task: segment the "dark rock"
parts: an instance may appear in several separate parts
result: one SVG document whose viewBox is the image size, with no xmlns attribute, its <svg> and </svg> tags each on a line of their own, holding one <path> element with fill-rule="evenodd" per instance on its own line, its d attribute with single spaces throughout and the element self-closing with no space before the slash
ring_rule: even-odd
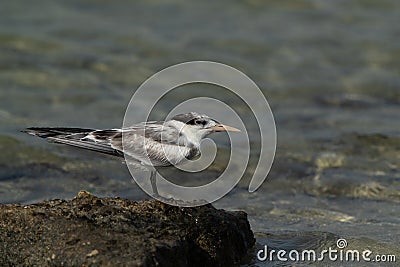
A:
<svg viewBox="0 0 400 267">
<path fill-rule="evenodd" d="M 137 202 L 118 198 L 102 198 L 96 197 L 82 190 L 73 200 L 54 200 L 26 206 L 15 204 L 0 205 L 0 266 L 30 265 L 41 266 L 194 266 L 228 266 L 239 263 L 246 254 L 248 249 L 254 245 L 255 240 L 244 212 L 229 212 L 216 209 L 210 205 L 192 208 L 183 208 L 172 206 L 153 200 Z"/>
</svg>

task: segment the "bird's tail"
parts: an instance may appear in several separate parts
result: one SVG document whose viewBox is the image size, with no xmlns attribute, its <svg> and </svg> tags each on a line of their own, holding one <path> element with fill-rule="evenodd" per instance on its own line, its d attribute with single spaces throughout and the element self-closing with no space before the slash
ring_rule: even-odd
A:
<svg viewBox="0 0 400 267">
<path fill-rule="evenodd" d="M 51 127 L 31 127 L 22 131 L 22 132 L 45 139 L 52 142 L 68 145 L 85 149 L 103 153 L 118 156 L 123 156 L 122 152 L 112 147 L 108 139 L 96 139 L 95 134 L 104 132 L 99 130 L 80 128 Z"/>
</svg>

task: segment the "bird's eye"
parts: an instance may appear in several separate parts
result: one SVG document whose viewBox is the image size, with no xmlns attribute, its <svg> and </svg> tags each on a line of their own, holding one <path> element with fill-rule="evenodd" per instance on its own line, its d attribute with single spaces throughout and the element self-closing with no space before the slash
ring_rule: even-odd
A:
<svg viewBox="0 0 400 267">
<path fill-rule="evenodd" d="M 206 125 L 206 121 L 204 120 L 196 120 L 195 123 L 197 125 L 201 125 L 205 126 Z"/>
<path fill-rule="evenodd" d="M 201 126 L 199 125 L 205 126 L 207 123 L 207 121 L 199 119 L 193 119 L 189 121 L 185 124 L 192 125 L 197 125 Z"/>
</svg>

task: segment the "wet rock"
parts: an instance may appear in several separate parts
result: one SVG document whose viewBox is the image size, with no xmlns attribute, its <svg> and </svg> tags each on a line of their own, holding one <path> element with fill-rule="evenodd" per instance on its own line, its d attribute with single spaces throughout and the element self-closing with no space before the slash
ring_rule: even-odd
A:
<svg viewBox="0 0 400 267">
<path fill-rule="evenodd" d="M 200 266 L 230 266 L 238 263 L 247 254 L 247 250 L 254 245 L 255 240 L 244 212 L 229 212 L 216 209 L 210 205 L 193 208 L 181 208 L 172 206 L 153 200 L 137 202 L 118 198 L 102 198 L 96 197 L 85 191 L 81 191 L 73 200 L 53 200 L 26 206 L 15 204 L 0 205 L 0 266 L 28 265 L 43 266 L 49 265 L 62 266 Z"/>
</svg>

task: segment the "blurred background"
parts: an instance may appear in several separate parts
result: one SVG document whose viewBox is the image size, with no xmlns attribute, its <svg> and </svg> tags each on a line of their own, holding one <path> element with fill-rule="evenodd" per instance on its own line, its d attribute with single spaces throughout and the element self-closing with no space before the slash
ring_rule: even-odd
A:
<svg viewBox="0 0 400 267">
<path fill-rule="evenodd" d="M 276 120 L 278 142 L 275 161 L 267 180 L 256 193 L 248 194 L 246 178 L 253 172 L 259 151 L 254 148 L 244 181 L 226 197 L 215 203 L 216 207 L 247 212 L 259 246 L 266 244 L 279 249 L 325 248 L 330 244 L 333 248 L 338 237 L 346 238 L 351 249 L 369 249 L 376 253 L 400 255 L 400 176 L 399 172 L 400 152 L 400 2 L 395 0 L 314 1 L 310 0 L 186 1 L 181 0 L 153 1 L 48 1 L 42 0 L 33 2 L 1 1 L 0 9 L 0 203 L 28 203 L 56 198 L 72 198 L 80 190 L 87 190 L 99 196 L 119 196 L 137 200 L 148 198 L 133 182 L 125 165 L 119 159 L 57 145 L 53 145 L 18 132 L 28 126 L 67 126 L 101 128 L 120 127 L 127 104 L 134 91 L 151 75 L 171 65 L 191 60 L 210 60 L 230 65 L 245 73 L 255 81 L 269 101 Z M 209 93 L 229 103 L 244 118 L 252 116 L 241 102 L 210 89 Z M 195 177 L 206 182 L 223 168 L 216 163 L 208 172 Z M 172 99 L 180 99 L 176 93 L 159 105 L 160 113 L 169 111 Z M 251 118 L 247 128 L 251 135 L 258 136 L 257 128 Z M 229 154 L 229 144 L 222 142 L 220 151 L 222 159 Z M 252 257 L 246 265 L 275 265 L 279 263 L 259 263 Z M 200 90 L 194 87 L 185 91 L 189 95 Z M 256 136 L 252 145 L 257 148 Z"/>
</svg>

